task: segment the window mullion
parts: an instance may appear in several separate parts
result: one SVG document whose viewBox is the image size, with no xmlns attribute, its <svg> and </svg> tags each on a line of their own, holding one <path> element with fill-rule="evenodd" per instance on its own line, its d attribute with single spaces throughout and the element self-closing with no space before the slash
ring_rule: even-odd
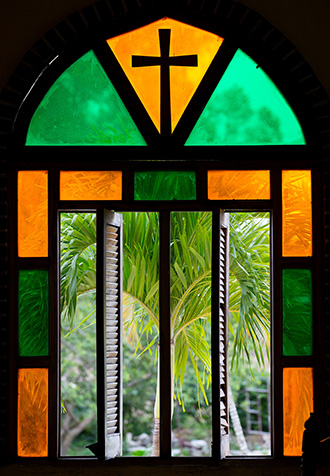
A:
<svg viewBox="0 0 330 476">
<path fill-rule="evenodd" d="M 166 458 L 171 457 L 171 412 L 172 400 L 171 377 L 171 350 L 170 346 L 171 338 L 170 290 L 170 211 L 162 211 L 160 214 L 160 256 L 159 260 L 160 272 L 159 296 L 160 294 L 159 307 L 159 318 L 160 351 L 159 349 L 160 367 L 160 456 Z"/>
</svg>

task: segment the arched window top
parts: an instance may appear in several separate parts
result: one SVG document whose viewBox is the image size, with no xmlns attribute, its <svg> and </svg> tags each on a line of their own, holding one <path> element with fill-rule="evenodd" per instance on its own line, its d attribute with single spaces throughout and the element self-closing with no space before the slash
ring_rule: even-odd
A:
<svg viewBox="0 0 330 476">
<path fill-rule="evenodd" d="M 215 34 L 168 18 L 164 18 L 145 26 L 112 38 L 81 56 L 59 76 L 48 90 L 33 114 L 27 133 L 26 145 L 146 145 L 160 137 L 174 136 L 179 143 L 189 145 L 278 145 L 305 144 L 304 134 L 295 114 L 277 87 L 261 68 L 241 50 L 233 47 L 230 42 Z"/>
</svg>

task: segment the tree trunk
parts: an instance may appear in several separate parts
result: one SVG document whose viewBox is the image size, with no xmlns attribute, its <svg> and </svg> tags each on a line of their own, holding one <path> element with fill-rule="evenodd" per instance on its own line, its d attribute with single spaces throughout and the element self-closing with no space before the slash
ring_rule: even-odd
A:
<svg viewBox="0 0 330 476">
<path fill-rule="evenodd" d="M 228 399 L 230 416 L 234 430 L 237 440 L 237 442 L 243 455 L 248 455 L 249 451 L 245 437 L 243 431 L 240 421 L 235 402 L 234 401 L 230 385 L 228 385 Z"/>
<path fill-rule="evenodd" d="M 160 419 L 158 418 L 154 418 L 153 436 L 153 440 L 151 456 L 160 456 Z"/>
</svg>

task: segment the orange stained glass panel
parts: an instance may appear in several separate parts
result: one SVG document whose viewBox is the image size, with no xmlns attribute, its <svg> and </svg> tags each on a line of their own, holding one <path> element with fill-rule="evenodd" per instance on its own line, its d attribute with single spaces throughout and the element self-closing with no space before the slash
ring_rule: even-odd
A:
<svg viewBox="0 0 330 476">
<path fill-rule="evenodd" d="M 18 171 L 18 253 L 19 257 L 48 257 L 48 175 L 47 171 Z"/>
<path fill-rule="evenodd" d="M 122 171 L 60 171 L 60 200 L 122 200 Z"/>
<path fill-rule="evenodd" d="M 222 171 L 216 170 L 208 171 L 208 198 L 211 200 L 247 200 L 270 199 L 270 172 L 267 170 L 250 170 L 246 171 L 226 170 Z"/>
<path fill-rule="evenodd" d="M 311 170 L 286 170 L 282 172 L 282 236 L 283 256 L 291 256 L 295 257 L 312 256 L 312 207 Z"/>
<path fill-rule="evenodd" d="M 305 421 L 309 418 L 311 412 L 313 412 L 313 372 L 312 368 L 284 368 L 283 372 L 283 454 L 286 456 L 301 456 L 302 452 L 302 441 Z"/>
<path fill-rule="evenodd" d="M 25 457 L 44 457 L 48 455 L 48 369 L 41 368 L 25 369 L 19 369 L 18 378 L 18 456 Z"/>
<path fill-rule="evenodd" d="M 113 52 L 131 83 L 158 130 L 160 132 L 160 66 L 153 66 L 132 68 L 132 55 L 160 57 L 160 53 L 158 29 L 171 29 L 170 49 L 169 56 L 198 55 L 198 67 L 176 66 L 170 66 L 171 110 L 172 131 L 173 131 L 218 50 L 224 39 L 214 34 L 168 18 L 164 18 L 146 26 L 108 40 L 108 44 Z"/>
</svg>

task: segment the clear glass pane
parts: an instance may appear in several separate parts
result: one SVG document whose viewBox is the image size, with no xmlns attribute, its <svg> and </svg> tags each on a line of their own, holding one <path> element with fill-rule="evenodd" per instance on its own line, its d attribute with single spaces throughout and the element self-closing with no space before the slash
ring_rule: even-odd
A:
<svg viewBox="0 0 330 476">
<path fill-rule="evenodd" d="M 29 128 L 25 145 L 58 145 L 145 145 L 145 142 L 120 98 L 98 60 L 93 52 L 88 52 L 69 67 L 54 83 L 46 94 L 33 115 Z"/>
<path fill-rule="evenodd" d="M 284 170 L 282 173 L 282 214 L 283 218 L 282 229 L 282 233 L 283 256 L 291 256 L 295 257 L 304 256 L 312 256 L 312 210 L 311 171 L 307 170 Z"/>
<path fill-rule="evenodd" d="M 60 200 L 122 200 L 122 171 L 60 171 Z"/>
<path fill-rule="evenodd" d="M 211 370 L 211 280 L 212 214 L 208 212 L 172 212 L 171 217 L 171 326 L 172 334 L 171 347 L 173 363 L 173 387 L 172 452 L 172 456 L 211 456 L 212 429 Z"/>
<path fill-rule="evenodd" d="M 173 172 L 169 171 L 147 171 L 145 172 L 135 172 L 134 177 L 134 196 L 135 200 L 196 200 L 196 176 L 195 172 L 181 171 L 177 171 Z"/>
<path fill-rule="evenodd" d="M 185 145 L 264 145 L 305 144 L 304 135 L 295 115 L 281 93 L 275 85 L 257 64 L 242 51 L 238 50 L 211 97 Z"/>
<path fill-rule="evenodd" d="M 61 434 L 61 456 L 93 456 L 92 452 L 86 447 L 97 442 L 97 412 L 96 389 L 96 305 L 95 301 L 96 283 L 96 215 L 91 213 L 61 213 Z"/>
<path fill-rule="evenodd" d="M 223 39 L 216 35 L 169 18 L 164 18 L 144 27 L 108 40 L 108 44 L 114 53 L 158 130 L 160 131 L 160 66 L 132 67 L 132 55 L 160 58 L 159 29 L 167 29 L 171 30 L 169 58 L 175 57 L 176 65 L 170 66 L 171 112 L 172 131 L 173 131 L 223 41 Z M 179 66 L 180 56 L 197 55 L 197 67 Z"/>
<path fill-rule="evenodd" d="M 210 170 L 208 173 L 208 199 L 213 200 L 247 200 L 270 199 L 270 172 L 266 170 L 257 171 L 249 170 L 245 171 L 231 170 L 217 171 L 219 170 Z"/>
<path fill-rule="evenodd" d="M 41 356 L 48 355 L 48 330 L 49 326 L 48 299 L 49 294 L 48 283 L 48 270 L 19 270 L 19 356 Z"/>
<path fill-rule="evenodd" d="M 123 365 L 123 456 L 159 456 L 159 431 L 160 419 L 159 396 L 159 256 L 159 219 L 157 213 L 123 213 Z"/>
<path fill-rule="evenodd" d="M 229 292 L 228 353 L 229 384 L 228 399 L 230 421 L 230 456 L 244 456 L 271 455 L 270 404 L 270 377 L 271 373 L 270 350 L 270 325 L 271 321 L 270 306 L 270 214 L 265 212 L 232 212 L 230 216 L 229 232 L 230 242 Z"/>
<path fill-rule="evenodd" d="M 44 457 L 48 456 L 48 369 L 36 368 L 33 369 L 25 368 L 18 371 L 18 433 L 17 437 L 18 443 L 18 456 L 25 457 Z"/>
<path fill-rule="evenodd" d="M 312 283 L 311 270 L 305 269 L 284 269 L 282 285 L 283 289 L 282 297 L 283 301 L 283 355 L 288 356 L 307 356 L 312 355 L 312 344 L 313 340 L 312 323 Z"/>
<path fill-rule="evenodd" d="M 48 257 L 48 173 L 45 171 L 18 171 L 18 257 Z"/>
<path fill-rule="evenodd" d="M 285 456 L 301 456 L 302 452 L 302 440 L 304 429 L 304 423 L 309 417 L 311 412 L 313 412 L 313 368 L 283 368 L 283 444 L 284 446 L 283 451 Z"/>
</svg>

